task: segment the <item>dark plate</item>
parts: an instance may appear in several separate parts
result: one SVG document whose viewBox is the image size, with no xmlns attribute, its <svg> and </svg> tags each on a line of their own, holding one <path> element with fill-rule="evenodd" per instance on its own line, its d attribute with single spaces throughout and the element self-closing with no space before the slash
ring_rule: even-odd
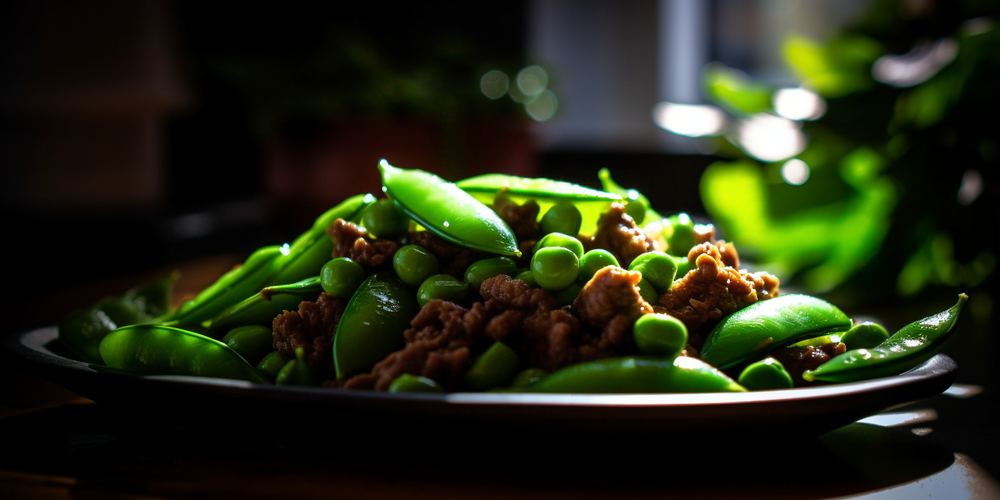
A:
<svg viewBox="0 0 1000 500">
<path fill-rule="evenodd" d="M 170 419 L 258 423 L 302 419 L 348 424 L 358 431 L 396 425 L 419 426 L 431 435 L 444 430 L 477 429 L 498 429 L 524 435 L 526 430 L 536 435 L 624 433 L 675 433 L 682 429 L 687 436 L 708 433 L 741 436 L 796 432 L 815 436 L 886 409 L 939 394 L 953 383 L 957 365 L 943 353 L 903 375 L 860 382 L 799 389 L 742 393 L 648 394 L 625 395 L 458 393 L 443 395 L 401 394 L 255 385 L 243 382 L 174 376 L 138 377 L 97 372 L 61 351 L 54 326 L 4 337 L 1 352 L 18 367 L 97 402 Z"/>
</svg>

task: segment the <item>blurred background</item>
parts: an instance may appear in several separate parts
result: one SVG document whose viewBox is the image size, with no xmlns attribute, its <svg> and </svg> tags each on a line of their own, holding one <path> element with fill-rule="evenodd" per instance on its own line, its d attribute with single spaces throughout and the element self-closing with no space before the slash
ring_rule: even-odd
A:
<svg viewBox="0 0 1000 500">
<path fill-rule="evenodd" d="M 631 0 L 618 2 L 551 0 L 502 2 L 373 3 L 13 0 L 0 4 L 0 163 L 12 290 L 4 311 L 16 330 L 53 323 L 69 311 L 182 263 L 223 255 L 223 269 L 262 245 L 290 241 L 321 212 L 351 194 L 379 189 L 375 164 L 383 157 L 398 166 L 428 169 L 452 180 L 491 171 L 571 180 L 597 187 L 597 169 L 608 167 L 620 185 L 641 190 L 661 213 L 685 212 L 714 222 L 746 259 L 781 276 L 784 289 L 823 295 L 857 316 L 879 317 L 891 330 L 950 305 L 961 290 L 972 296 L 959 333 L 949 348 L 969 380 L 995 379 L 989 358 L 994 341 L 1000 220 L 997 168 L 1000 106 L 1000 28 L 996 2 L 983 0 Z"/>
</svg>

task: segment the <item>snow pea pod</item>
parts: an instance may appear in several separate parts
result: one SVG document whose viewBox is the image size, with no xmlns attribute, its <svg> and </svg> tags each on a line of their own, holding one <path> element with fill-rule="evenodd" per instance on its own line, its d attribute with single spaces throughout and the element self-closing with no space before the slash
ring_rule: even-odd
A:
<svg viewBox="0 0 1000 500">
<path fill-rule="evenodd" d="M 291 283 L 309 278 L 318 275 L 322 266 L 329 261 L 333 252 L 334 242 L 326 235 L 326 229 L 330 227 L 336 219 L 341 218 L 347 220 L 351 220 L 376 201 L 374 196 L 370 194 L 358 194 L 347 199 L 327 211 L 318 217 L 311 228 L 297 237 L 289 247 L 288 252 L 281 257 L 277 263 L 277 273 L 268 279 L 268 285 L 274 285 Z"/>
<path fill-rule="evenodd" d="M 620 185 L 612 179 L 609 169 L 603 168 L 599 170 L 598 175 L 603 189 L 620 195 L 624 199 L 628 201 L 628 205 L 626 205 L 626 213 L 632 217 L 637 225 L 642 226 L 650 222 L 662 220 L 662 216 L 652 209 L 648 198 L 638 191 L 634 189 L 627 189 Z"/>
<path fill-rule="evenodd" d="M 174 327 L 159 325 L 131 325 L 111 331 L 100 343 L 100 353 L 105 365 L 113 370 L 119 370 L 140 375 L 184 375 L 244 380 L 256 383 L 268 383 L 259 372 L 226 344 L 202 335 Z"/>
<path fill-rule="evenodd" d="M 227 273 L 191 300 L 185 303 L 171 316 L 164 319 L 169 325 L 199 325 L 209 320 L 267 286 L 290 283 L 317 275 L 322 265 L 329 260 L 333 249 L 333 242 L 325 233 L 326 228 L 337 218 L 349 219 L 376 200 L 369 194 L 352 196 L 318 217 L 312 227 L 301 235 L 290 245 L 264 247 L 256 251 L 240 266 Z"/>
<path fill-rule="evenodd" d="M 509 194 L 537 199 L 567 199 L 577 201 L 592 201 L 596 200 L 610 202 L 623 200 L 620 193 L 601 191 L 589 188 L 573 183 L 543 178 L 528 178 L 504 174 L 485 174 L 458 181 L 456 185 L 470 194 L 483 193 L 493 195 L 504 188 Z"/>
<path fill-rule="evenodd" d="M 379 165 L 382 177 L 383 189 L 400 209 L 423 227 L 445 240 L 463 247 L 508 256 L 518 257 L 521 253 L 518 249 L 516 238 L 507 225 L 494 211 L 452 183 L 428 172 L 414 169 L 402 169 L 391 166 L 384 159 Z"/>
<path fill-rule="evenodd" d="M 819 298 L 804 295 L 790 294 L 756 302 L 724 318 L 707 336 L 700 354 L 703 360 L 721 369 L 726 369 L 761 356 L 768 352 L 804 339 L 834 332 L 844 331 L 851 327 L 851 319 L 835 306 Z"/>
<path fill-rule="evenodd" d="M 907 325 L 879 345 L 871 349 L 856 349 L 840 355 L 821 365 L 816 369 L 803 373 L 803 377 L 807 382 L 815 380 L 838 383 L 850 382 L 900 374 L 919 365 L 939 352 L 949 338 L 958 320 L 962 308 L 968 297 L 964 293 L 959 295 L 957 303 L 949 309 Z"/>
<path fill-rule="evenodd" d="M 617 193 L 596 190 L 572 183 L 542 178 L 528 178 L 502 174 L 486 174 L 458 181 L 456 185 L 483 203 L 491 204 L 498 193 L 504 192 L 509 199 L 518 203 L 523 203 L 528 200 L 533 200 L 539 205 L 540 213 L 546 213 L 557 204 L 571 202 L 579 212 L 581 223 L 579 232 L 585 234 L 593 233 L 602 214 L 607 211 L 610 203 L 622 200 L 622 196 Z"/>
<path fill-rule="evenodd" d="M 120 326 L 153 320 L 168 313 L 173 286 L 179 275 L 175 272 L 145 287 L 130 290 L 119 296 L 104 299 L 93 306 L 76 310 L 69 315 L 58 326 L 59 340 L 83 360 L 92 363 L 101 363 L 99 344 L 106 335 Z"/>
<path fill-rule="evenodd" d="M 305 300 L 315 300 L 323 290 L 319 277 L 315 276 L 295 283 L 266 287 L 218 315 L 209 322 L 209 328 L 215 331 L 226 331 L 240 326 L 251 325 L 263 325 L 270 326 L 274 318 L 283 311 L 296 309 L 299 303 Z"/>
<path fill-rule="evenodd" d="M 719 370 L 700 360 L 684 356 L 672 357 L 632 357 L 610 358 L 580 363 L 563 368 L 526 387 L 513 390 L 528 392 L 561 393 L 650 393 L 745 392 L 746 389 Z"/>
<path fill-rule="evenodd" d="M 363 282 L 348 303 L 337 326 L 332 349 L 336 375 L 339 380 L 367 370 L 391 353 L 405 346 L 404 332 L 419 309 L 414 293 L 392 272 L 384 271 L 372 275 Z"/>
</svg>

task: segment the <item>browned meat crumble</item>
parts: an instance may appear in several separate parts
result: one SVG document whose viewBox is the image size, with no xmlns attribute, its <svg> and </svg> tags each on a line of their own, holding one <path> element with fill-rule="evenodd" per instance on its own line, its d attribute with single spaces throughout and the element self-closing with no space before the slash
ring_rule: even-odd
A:
<svg viewBox="0 0 1000 500">
<path fill-rule="evenodd" d="M 701 331 L 715 325 L 726 315 L 760 300 L 777 296 L 779 283 L 777 278 L 765 272 L 751 273 L 727 265 L 726 261 L 738 263 L 738 257 L 732 245 L 707 242 L 696 246 L 689 253 L 689 260 L 698 267 L 675 282 L 670 290 L 659 297 L 658 304 L 664 312 L 680 319 L 687 326 L 693 346 L 700 349 Z"/>
<path fill-rule="evenodd" d="M 817 346 L 795 347 L 787 347 L 774 352 L 769 355 L 779 361 L 791 376 L 796 386 L 811 385 L 802 379 L 801 375 L 806 371 L 816 369 L 820 365 L 841 354 L 846 353 L 846 345 L 842 343 L 827 343 Z"/>
<path fill-rule="evenodd" d="M 588 248 L 604 248 L 614 255 L 622 267 L 627 269 L 630 263 L 641 254 L 654 249 L 653 242 L 642 229 L 638 227 L 632 217 L 626 214 L 624 203 L 612 203 L 610 209 L 599 219 L 598 228 Z"/>
<path fill-rule="evenodd" d="M 357 225 L 339 218 L 326 230 L 329 237 L 333 240 L 335 245 L 333 253 L 333 258 L 348 257 L 367 268 L 376 268 L 391 264 L 391 260 L 399 246 L 396 241 L 385 239 L 374 239 L 369 238 L 366 230 Z"/>
<path fill-rule="evenodd" d="M 302 301 L 297 311 L 285 311 L 274 319 L 272 324 L 274 349 L 291 358 L 295 357 L 296 347 L 302 347 L 308 364 L 322 374 L 332 374 L 334 369 L 332 359 L 332 342 L 337 326 L 346 306 L 346 302 L 322 292 L 316 302 Z"/>
</svg>

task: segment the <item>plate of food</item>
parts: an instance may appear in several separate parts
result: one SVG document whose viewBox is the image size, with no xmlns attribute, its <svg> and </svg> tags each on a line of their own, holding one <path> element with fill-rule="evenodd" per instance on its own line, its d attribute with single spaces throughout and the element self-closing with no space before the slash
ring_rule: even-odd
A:
<svg viewBox="0 0 1000 500">
<path fill-rule="evenodd" d="M 4 351 L 22 367 L 97 402 L 166 415 L 217 414 L 225 418 L 327 418 L 363 427 L 404 419 L 429 429 L 480 427 L 531 430 L 537 433 L 703 431 L 741 435 L 779 429 L 819 434 L 887 408 L 939 394 L 953 382 L 957 365 L 940 351 L 953 330 L 967 297 L 963 294 L 945 311 L 924 313 L 892 335 L 876 323 L 860 322 L 822 298 L 782 291 L 777 276 L 743 269 L 734 243 L 717 239 L 713 226 L 694 222 L 686 214 L 660 215 L 639 192 L 619 186 L 602 170 L 600 190 L 556 180 L 492 174 L 451 182 L 422 170 L 397 168 L 382 161 L 382 197 L 361 193 L 334 206 L 292 243 L 262 248 L 194 297 L 172 308 L 172 275 L 77 311 L 54 326 L 4 338 Z"/>
</svg>

